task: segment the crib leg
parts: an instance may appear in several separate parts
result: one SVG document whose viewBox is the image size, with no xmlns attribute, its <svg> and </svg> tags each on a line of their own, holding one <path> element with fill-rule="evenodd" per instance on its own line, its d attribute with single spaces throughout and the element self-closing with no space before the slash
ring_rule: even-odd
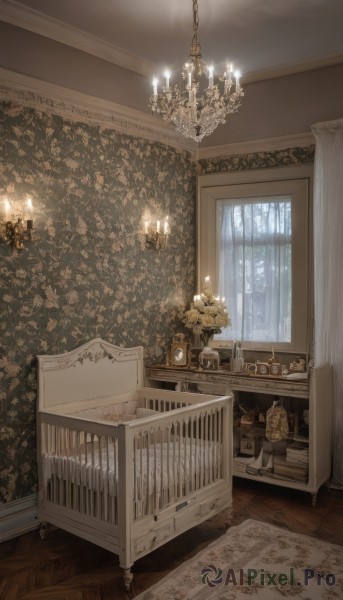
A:
<svg viewBox="0 0 343 600">
<path fill-rule="evenodd" d="M 42 521 L 39 527 L 39 533 L 40 537 L 42 540 L 46 539 L 47 533 L 47 523 Z"/>
<path fill-rule="evenodd" d="M 132 579 L 133 579 L 133 575 L 130 568 L 124 568 L 122 569 L 123 575 L 123 580 L 125 588 L 128 591 L 130 591 Z"/>
</svg>

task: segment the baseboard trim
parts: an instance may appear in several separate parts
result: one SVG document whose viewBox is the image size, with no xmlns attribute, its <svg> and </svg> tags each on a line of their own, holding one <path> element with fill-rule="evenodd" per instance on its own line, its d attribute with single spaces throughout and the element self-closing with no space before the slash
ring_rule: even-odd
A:
<svg viewBox="0 0 343 600">
<path fill-rule="evenodd" d="M 38 512 L 38 495 L 36 494 L 19 500 L 0 505 L 0 543 L 19 536 L 35 529 L 39 526 L 37 510 Z"/>
</svg>

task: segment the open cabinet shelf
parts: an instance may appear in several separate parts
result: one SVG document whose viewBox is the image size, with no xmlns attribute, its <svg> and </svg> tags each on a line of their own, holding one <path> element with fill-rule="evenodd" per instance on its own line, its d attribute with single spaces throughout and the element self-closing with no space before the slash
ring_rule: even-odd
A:
<svg viewBox="0 0 343 600">
<path fill-rule="evenodd" d="M 289 440 L 305 442 L 309 449 L 308 470 L 308 478 L 305 482 L 291 478 L 281 478 L 276 474 L 250 474 L 243 470 L 235 468 L 233 459 L 233 476 L 249 479 L 308 492 L 312 495 L 312 502 L 314 506 L 319 488 L 331 477 L 331 413 L 330 368 L 325 365 L 310 369 L 309 379 L 296 381 L 295 380 L 249 377 L 225 371 L 208 372 L 184 368 L 168 368 L 162 365 L 149 365 L 146 369 L 147 385 L 164 386 L 171 386 L 181 391 L 194 390 L 206 393 L 221 394 L 233 393 L 236 404 L 245 403 L 251 408 L 259 407 L 265 413 L 275 400 L 280 400 L 284 407 L 298 415 L 298 429 L 289 436 Z M 241 433 L 242 427 L 233 428 L 233 454 L 237 453 L 237 435 Z M 308 410 L 308 428 L 303 428 L 303 410 Z M 258 435 L 264 438 L 264 432 L 262 427 Z"/>
</svg>

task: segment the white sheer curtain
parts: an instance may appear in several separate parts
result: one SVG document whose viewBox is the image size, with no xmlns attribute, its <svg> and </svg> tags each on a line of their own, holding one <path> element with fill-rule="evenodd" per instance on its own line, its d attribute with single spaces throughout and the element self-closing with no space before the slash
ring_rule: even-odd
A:
<svg viewBox="0 0 343 600">
<path fill-rule="evenodd" d="M 316 364 L 328 363 L 332 365 L 333 425 L 333 486 L 343 488 L 343 119 L 314 125 L 312 129 L 316 139 L 316 147 L 314 181 L 314 286 L 315 308 L 315 349 L 314 356 Z M 325 399 L 323 399 L 323 410 L 325 410 Z"/>
<path fill-rule="evenodd" d="M 291 342 L 292 276 L 291 268 L 292 260 L 292 228 L 291 197 L 278 196 L 270 198 L 255 198 L 248 200 L 222 200 L 218 202 L 217 212 L 218 234 L 218 285 L 220 294 L 229 300 L 228 308 L 232 323 L 228 333 L 233 339 L 249 341 Z M 223 332 L 220 337 L 227 338 L 228 332 Z"/>
</svg>

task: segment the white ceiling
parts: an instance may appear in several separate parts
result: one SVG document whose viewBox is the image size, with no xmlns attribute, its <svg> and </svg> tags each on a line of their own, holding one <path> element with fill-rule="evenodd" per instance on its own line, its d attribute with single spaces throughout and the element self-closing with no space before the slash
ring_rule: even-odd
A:
<svg viewBox="0 0 343 600">
<path fill-rule="evenodd" d="M 243 72 L 243 81 L 251 81 L 272 76 L 276 76 L 343 61 L 343 0 L 198 0 L 199 10 L 199 34 L 204 61 L 213 63 L 219 71 L 223 70 L 227 61 L 233 62 Z M 0 19 L 75 47 L 145 75 L 157 74 L 166 67 L 178 72 L 188 55 L 192 34 L 192 0 L 19 0 L 0 0 Z"/>
</svg>

